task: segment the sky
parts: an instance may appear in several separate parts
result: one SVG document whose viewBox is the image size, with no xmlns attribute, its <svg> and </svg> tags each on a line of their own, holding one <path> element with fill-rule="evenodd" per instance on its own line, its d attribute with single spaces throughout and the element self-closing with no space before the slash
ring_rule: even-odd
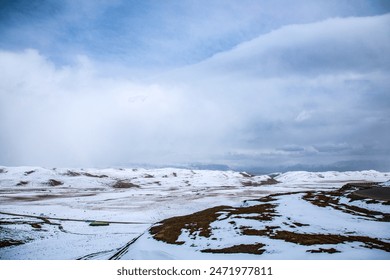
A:
<svg viewBox="0 0 390 280">
<path fill-rule="evenodd" d="M 145 1 L 98 0 L 54 1 L 1 0 L 0 5 L 0 165 L 11 166 L 27 165 L 52 167 L 187 166 L 270 172 L 293 170 L 355 170 L 372 169 L 390 171 L 390 7 L 390 1 L 382 0 L 295 0 L 193 1 L 189 0 Z"/>
</svg>

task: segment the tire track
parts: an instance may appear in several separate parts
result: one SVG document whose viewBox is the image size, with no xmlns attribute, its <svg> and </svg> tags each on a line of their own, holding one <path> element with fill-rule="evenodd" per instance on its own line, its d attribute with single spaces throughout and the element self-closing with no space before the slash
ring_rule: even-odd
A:
<svg viewBox="0 0 390 280">
<path fill-rule="evenodd" d="M 41 216 L 24 214 L 11 213 L 7 212 L 1 212 L 0 210 L 0 214 L 14 216 L 22 217 L 35 218 L 43 220 L 48 223 L 50 223 L 50 221 L 48 220 L 65 221 L 82 222 L 86 222 L 90 220 L 79 219 L 65 218 L 57 218 L 45 216 Z M 140 222 L 136 222 L 116 221 L 110 221 L 100 220 L 98 221 L 105 222 L 112 224 L 152 224 L 150 223 Z"/>
<path fill-rule="evenodd" d="M 149 231 L 151 227 L 150 227 L 143 232 L 143 233 L 136 237 L 131 240 L 123 246 L 119 248 L 118 249 L 116 253 L 109 258 L 109 260 L 119 260 L 121 259 L 123 255 L 127 253 L 130 246 L 133 244 L 141 237 L 147 232 Z"/>
</svg>

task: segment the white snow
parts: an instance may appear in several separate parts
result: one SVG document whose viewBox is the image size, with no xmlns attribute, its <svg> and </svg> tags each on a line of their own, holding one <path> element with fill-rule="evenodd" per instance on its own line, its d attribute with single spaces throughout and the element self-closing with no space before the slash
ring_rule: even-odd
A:
<svg viewBox="0 0 390 280">
<path fill-rule="evenodd" d="M 254 236 L 240 236 L 229 223 L 229 219 L 215 222 L 221 229 L 213 233 L 218 235 L 217 241 L 198 238 L 193 245 L 199 246 L 226 246 L 240 243 L 247 244 L 255 242 L 266 243 L 267 252 L 262 255 L 240 254 L 220 254 L 202 253 L 194 247 L 172 245 L 157 241 L 151 237 L 147 230 L 152 224 L 170 217 L 190 214 L 214 206 L 225 205 L 239 207 L 247 199 L 246 205 L 254 204 L 253 200 L 274 193 L 283 193 L 313 190 L 334 190 L 351 181 L 364 181 L 387 182 L 383 185 L 389 186 L 390 173 L 383 173 L 371 170 L 358 172 L 287 172 L 274 177 L 280 183 L 273 185 L 258 185 L 272 177 L 265 175 L 252 177 L 248 174 L 229 171 L 188 170 L 171 168 L 159 169 L 72 169 L 63 168 L 51 169 L 39 167 L 0 167 L 0 240 L 20 240 L 26 243 L 21 245 L 0 247 L 0 259 L 76 259 L 82 257 L 102 259 L 108 258 L 129 241 L 143 234 L 135 243 L 130 246 L 123 258 L 138 259 L 241 259 L 262 258 L 266 259 L 295 258 L 309 258 L 308 253 L 297 248 L 296 244 Z M 294 195 L 286 195 L 280 200 L 278 210 L 284 214 L 273 221 L 282 225 L 286 217 L 293 217 L 296 222 L 314 224 L 309 228 L 298 228 L 297 232 L 304 230 L 325 232 L 330 231 L 345 232 L 345 228 L 369 236 L 390 240 L 388 223 L 363 220 L 329 208 L 320 209 Z M 341 246 L 349 249 L 353 254 L 346 249 L 341 253 L 332 255 L 326 254 L 315 254 L 317 258 L 359 258 L 390 258 L 389 253 L 380 250 L 364 248 L 357 246 L 355 250 L 350 250 L 351 244 Z M 103 227 L 90 227 L 86 221 L 92 220 L 109 221 L 111 225 Z M 113 188 L 114 183 L 125 180 L 139 186 L 132 188 Z M 372 209 L 389 214 L 389 206 L 372 204 Z M 262 227 L 257 220 L 240 220 L 245 226 Z M 49 180 L 55 180 L 63 183 L 56 186 L 49 185 Z M 189 241 L 185 232 L 179 237 L 184 241 Z M 355 201 L 353 205 L 362 207 L 362 201 Z M 32 228 L 33 223 L 38 223 L 42 228 Z M 46 217 L 52 224 L 44 223 L 42 217 Z M 321 226 L 313 221 L 321 221 Z M 244 184 L 252 181 L 252 185 Z M 140 224 L 128 224 L 134 222 Z"/>
</svg>

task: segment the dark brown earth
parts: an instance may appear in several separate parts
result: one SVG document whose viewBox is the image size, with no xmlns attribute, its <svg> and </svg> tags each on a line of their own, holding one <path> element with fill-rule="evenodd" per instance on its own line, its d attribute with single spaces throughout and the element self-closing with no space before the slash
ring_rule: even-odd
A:
<svg viewBox="0 0 390 280">
<path fill-rule="evenodd" d="M 365 244 L 365 247 L 370 248 L 380 249 L 390 253 L 390 243 L 383 242 L 377 239 L 364 236 L 345 235 L 325 234 L 317 234 L 297 233 L 284 230 L 279 230 L 275 229 L 258 230 L 248 229 L 243 229 L 243 235 L 267 236 L 272 239 L 284 240 L 284 241 L 297 244 L 306 246 L 324 244 L 338 244 L 348 242 L 360 242 Z"/>
<path fill-rule="evenodd" d="M 118 181 L 111 187 L 116 188 L 122 189 L 125 188 L 140 188 L 140 186 L 132 183 L 128 181 L 124 180 L 122 181 Z"/>
<path fill-rule="evenodd" d="M 270 178 L 264 181 L 259 182 L 249 181 L 243 181 L 240 183 L 244 186 L 256 186 L 271 185 L 279 183 L 278 181 L 273 178 Z"/>
<path fill-rule="evenodd" d="M 24 244 L 25 242 L 18 240 L 6 239 L 8 240 L 0 240 L 0 248 L 11 246 Z"/>
<path fill-rule="evenodd" d="M 274 226 L 267 225 L 267 222 L 274 220 L 274 217 L 280 216 L 277 210 L 277 205 L 278 197 L 286 195 L 297 194 L 301 194 L 303 199 L 319 207 L 328 207 L 360 217 L 383 222 L 388 222 L 390 218 L 388 214 L 370 210 L 345 203 L 340 203 L 340 198 L 349 198 L 350 202 L 357 199 L 364 199 L 355 194 L 357 193 L 382 194 L 383 189 L 372 183 L 365 183 L 361 184 L 348 184 L 336 191 L 300 192 L 277 194 L 272 194 L 254 201 L 260 202 L 252 206 L 235 208 L 228 206 L 220 206 L 207 209 L 193 214 L 177 217 L 169 218 L 154 226 L 149 231 L 155 239 L 172 244 L 184 244 L 185 242 L 177 240 L 184 230 L 188 230 L 190 238 L 195 239 L 199 236 L 213 239 L 217 238 L 211 234 L 213 230 L 211 223 L 217 220 L 232 218 L 237 219 L 254 219 L 264 223 L 264 228 L 259 230 L 246 227 L 237 227 L 234 220 L 229 222 L 235 231 L 239 231 L 242 235 L 253 236 L 261 236 L 306 246 L 357 242 L 361 243 L 363 247 L 390 252 L 390 243 L 378 239 L 365 236 L 354 235 L 350 233 L 342 235 L 338 234 L 306 233 L 284 230 L 279 226 Z M 208 248 L 201 250 L 202 252 L 213 253 L 241 253 L 262 254 L 267 249 L 260 249 L 265 245 L 256 243 L 254 244 L 242 244 L 224 248 Z M 293 212 L 292 216 L 282 223 L 293 229 L 311 226 L 293 220 Z M 336 248 L 326 249 L 320 248 L 307 251 L 313 253 L 337 253 L 339 252 Z M 382 203 L 384 202 L 373 200 L 366 203 Z"/>
<path fill-rule="evenodd" d="M 266 249 L 260 249 L 266 245 L 260 243 L 256 243 L 254 244 L 244 244 L 236 245 L 231 247 L 214 249 L 207 249 L 201 250 L 201 252 L 210 253 L 221 253 L 230 254 L 241 253 L 256 254 L 260 255 L 264 253 Z"/>
<path fill-rule="evenodd" d="M 375 199 L 377 200 L 390 201 L 390 188 L 386 187 L 373 187 L 371 188 L 358 190 L 354 192 L 353 191 L 353 195 L 359 196 L 359 197 Z"/>
<path fill-rule="evenodd" d="M 210 223 L 214 221 L 220 216 L 222 212 L 230 211 L 233 208 L 229 206 L 219 206 L 217 207 L 211 208 L 189 215 L 170 218 L 162 221 L 161 223 L 154 226 L 150 229 L 150 233 L 154 236 L 155 239 L 168 243 L 173 244 L 182 244 L 185 242 L 177 241 L 183 229 L 189 230 L 191 236 L 194 232 L 198 232 L 199 236 L 210 237 L 211 231 Z"/>
<path fill-rule="evenodd" d="M 326 249 L 322 248 L 318 248 L 320 249 L 307 250 L 307 252 L 314 253 L 328 253 L 330 254 L 339 253 L 341 252 L 333 248 Z"/>
<path fill-rule="evenodd" d="M 91 174 L 86 172 L 81 174 L 88 177 L 99 178 L 108 178 L 108 176 L 106 175 L 99 175 Z"/>
<path fill-rule="evenodd" d="M 85 172 L 81 173 L 68 170 L 65 174 L 62 175 L 64 175 L 72 177 L 83 176 L 91 177 L 96 178 L 106 178 L 109 176 L 105 175 L 97 175 Z"/>
<path fill-rule="evenodd" d="M 46 184 L 50 186 L 56 186 L 63 185 L 64 183 L 60 181 L 52 179 L 50 179 Z"/>
<path fill-rule="evenodd" d="M 378 211 L 374 211 L 370 210 L 346 203 L 340 203 L 340 199 L 344 197 L 348 198 L 350 202 L 357 200 L 363 200 L 367 198 L 366 192 L 373 197 L 378 196 L 382 197 L 388 193 L 388 188 L 379 187 L 374 183 L 348 183 L 338 190 L 332 191 L 307 192 L 302 198 L 319 207 L 330 207 L 340 211 L 367 219 L 385 222 L 390 222 L 390 215 L 386 213 L 382 213 Z M 372 199 L 371 201 L 366 201 L 366 203 L 372 203 L 388 205 L 388 201 Z M 363 196 L 358 194 L 363 193 Z"/>
</svg>

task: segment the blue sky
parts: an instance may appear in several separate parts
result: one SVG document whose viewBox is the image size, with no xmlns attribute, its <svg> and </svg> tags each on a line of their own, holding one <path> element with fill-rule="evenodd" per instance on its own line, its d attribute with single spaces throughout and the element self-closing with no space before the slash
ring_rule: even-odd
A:
<svg viewBox="0 0 390 280">
<path fill-rule="evenodd" d="M 0 10 L 0 165 L 91 166 L 122 166 L 139 164 L 164 165 L 200 163 L 205 164 L 224 164 L 234 168 L 251 168 L 269 171 L 296 169 L 390 169 L 390 148 L 389 83 L 390 1 L 280 1 L 1 1 Z"/>
<path fill-rule="evenodd" d="M 137 1 L 133 0 L 125 1 L 46 1 L 12 0 L 14 1 L 2 1 L 0 33 L 2 37 L 0 46 L 4 49 L 21 50 L 28 48 L 33 48 L 58 63 L 70 63 L 75 55 L 83 54 L 95 59 L 126 64 L 131 67 L 174 67 L 198 62 L 219 52 L 228 50 L 238 44 L 286 25 L 308 23 L 319 21 L 334 17 L 369 16 L 386 13 L 390 9 L 387 1 L 338 1 L 334 0 L 320 1 L 252 1 L 176 1 Z"/>
</svg>

